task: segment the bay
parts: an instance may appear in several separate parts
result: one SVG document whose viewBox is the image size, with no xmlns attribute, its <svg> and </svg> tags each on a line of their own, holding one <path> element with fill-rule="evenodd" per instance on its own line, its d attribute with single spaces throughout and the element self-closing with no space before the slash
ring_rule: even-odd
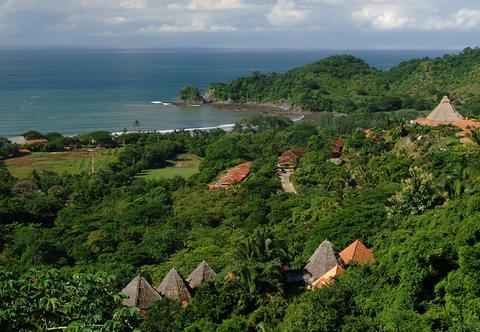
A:
<svg viewBox="0 0 480 332">
<path fill-rule="evenodd" d="M 159 130 L 207 127 L 231 124 L 253 113 L 245 111 L 236 111 L 209 106 L 199 107 L 177 107 L 172 105 L 152 104 L 152 100 L 166 102 L 173 100 L 183 86 L 190 84 L 205 90 L 210 82 L 227 81 L 255 72 L 282 72 L 334 54 L 351 54 L 359 57 L 378 69 L 387 70 L 405 60 L 428 56 L 432 57 L 455 52 L 446 50 L 255 50 L 229 49 L 115 49 L 63 48 L 2 48 L 0 50 L 0 136 L 15 136 L 32 129 L 44 132 L 56 131 L 65 134 L 73 134 L 98 130 L 120 131 L 133 129 L 133 123 L 138 120 L 142 130 Z"/>
</svg>

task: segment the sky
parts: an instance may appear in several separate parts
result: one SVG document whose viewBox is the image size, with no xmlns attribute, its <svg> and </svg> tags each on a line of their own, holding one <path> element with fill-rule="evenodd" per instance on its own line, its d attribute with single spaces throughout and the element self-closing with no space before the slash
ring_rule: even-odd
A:
<svg viewBox="0 0 480 332">
<path fill-rule="evenodd" d="M 41 46 L 100 46 L 133 48 L 137 47 L 240 48 L 360 49 L 380 48 L 441 49 L 453 49 L 480 46 L 480 0 L 249 0 L 21 0 L 0 0 L 0 45 Z"/>
</svg>

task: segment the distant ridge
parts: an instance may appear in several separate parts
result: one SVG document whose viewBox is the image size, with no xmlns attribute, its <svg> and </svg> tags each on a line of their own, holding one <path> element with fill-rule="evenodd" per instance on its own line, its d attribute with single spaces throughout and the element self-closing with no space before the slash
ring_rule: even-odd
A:
<svg viewBox="0 0 480 332">
<path fill-rule="evenodd" d="M 262 74 L 256 71 L 249 76 L 226 83 L 211 83 L 208 93 L 216 101 L 236 103 L 273 103 L 294 110 L 338 112 L 342 113 L 392 111 L 403 109 L 429 110 L 435 106 L 438 99 L 447 94 L 456 100 L 458 107 L 474 109 L 477 102 L 477 83 L 480 78 L 480 50 L 476 48 L 467 48 L 457 55 L 446 55 L 442 57 L 417 59 L 403 62 L 388 71 L 381 71 L 369 65 L 365 61 L 350 55 L 340 55 L 332 56 L 304 66 L 290 70 L 282 74 Z"/>
</svg>

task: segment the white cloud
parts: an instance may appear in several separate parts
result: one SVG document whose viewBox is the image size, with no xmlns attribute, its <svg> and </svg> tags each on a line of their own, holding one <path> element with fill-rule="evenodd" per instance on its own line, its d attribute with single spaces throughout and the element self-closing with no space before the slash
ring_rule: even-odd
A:
<svg viewBox="0 0 480 332">
<path fill-rule="evenodd" d="M 361 25 L 369 27 L 376 30 L 406 30 L 410 31 L 414 30 L 419 31 L 460 30 L 467 30 L 480 28 L 480 11 L 466 8 L 451 12 L 438 13 L 440 9 L 435 2 L 426 2 L 418 4 L 410 0 L 393 4 L 389 1 L 377 0 L 383 3 L 368 4 L 364 5 L 359 9 L 354 11 L 351 15 L 353 21 Z"/>
<path fill-rule="evenodd" d="M 130 9 L 145 9 L 146 7 L 146 2 L 143 0 L 121 0 L 120 3 L 120 4 L 123 8 Z"/>
<path fill-rule="evenodd" d="M 292 25 L 301 22 L 305 21 L 308 15 L 308 10 L 299 8 L 294 1 L 290 0 L 278 0 L 275 4 L 267 14 L 266 16 L 268 21 L 275 26 L 281 26 Z"/>
<path fill-rule="evenodd" d="M 238 28 L 228 25 L 218 25 L 209 23 L 199 19 L 194 19 L 192 23 L 188 25 L 184 25 L 164 24 L 157 26 L 151 26 L 138 29 L 136 33 L 143 34 L 171 33 L 180 33 L 203 32 L 231 32 L 238 31 Z"/>
<path fill-rule="evenodd" d="M 412 24 L 411 19 L 403 13 L 402 7 L 398 6 L 384 5 L 380 5 L 369 5 L 364 7 L 360 10 L 352 12 L 352 16 L 353 20 L 362 23 L 364 23 L 371 26 L 372 28 L 382 30 L 387 30 L 403 28 L 407 27 Z"/>
<path fill-rule="evenodd" d="M 193 0 L 184 8 L 191 10 L 231 10 L 238 9 L 251 8 L 253 5 L 246 4 L 241 0 Z"/>
<path fill-rule="evenodd" d="M 221 32 L 228 33 L 241 32 L 231 36 L 243 40 L 262 43 L 267 38 L 274 43 L 304 42 L 309 48 L 308 39 L 317 47 L 327 45 L 326 38 L 336 42 L 334 34 L 354 44 L 366 43 L 361 38 L 375 44 L 379 37 L 390 38 L 385 32 L 396 31 L 391 36 L 402 36 L 401 40 L 415 40 L 417 31 L 423 31 L 422 35 L 434 36 L 440 32 L 447 32 L 456 38 L 470 35 L 469 44 L 478 43 L 477 33 L 480 28 L 480 9 L 477 0 L 269 0 L 0 0 L 0 43 L 9 44 L 50 43 L 58 39 L 68 43 L 75 41 L 86 44 L 108 42 L 110 36 L 123 36 L 128 44 L 128 38 L 134 43 L 143 40 L 157 40 L 169 34 L 182 33 L 184 40 L 201 43 L 210 40 L 216 43 L 217 39 L 207 35 Z M 232 46 L 235 42 L 232 38 L 225 42 Z M 325 36 L 317 41 L 313 36 Z"/>
</svg>

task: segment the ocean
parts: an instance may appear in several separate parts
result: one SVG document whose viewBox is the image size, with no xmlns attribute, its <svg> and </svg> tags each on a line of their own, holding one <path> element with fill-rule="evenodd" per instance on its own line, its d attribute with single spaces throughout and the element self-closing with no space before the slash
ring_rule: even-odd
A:
<svg viewBox="0 0 480 332">
<path fill-rule="evenodd" d="M 455 52 L 446 50 L 357 50 L 353 51 L 337 50 L 245 50 L 219 49 L 191 50 L 181 49 L 98 49 L 76 48 L 4 48 L 0 49 L 0 136 L 15 136 L 32 129 L 44 132 L 56 131 L 66 135 L 102 130 L 114 131 L 133 130 L 135 120 L 140 121 L 140 130 L 162 130 L 210 127 L 234 123 L 252 113 L 243 111 L 236 111 L 209 106 L 197 107 L 179 107 L 161 104 L 174 99 L 181 88 L 188 84 L 204 89 L 212 82 L 227 82 L 255 71 L 266 72 L 282 72 L 334 54 L 351 54 L 359 57 L 378 69 L 387 70 L 406 60 L 428 56 L 432 57 Z"/>
</svg>

